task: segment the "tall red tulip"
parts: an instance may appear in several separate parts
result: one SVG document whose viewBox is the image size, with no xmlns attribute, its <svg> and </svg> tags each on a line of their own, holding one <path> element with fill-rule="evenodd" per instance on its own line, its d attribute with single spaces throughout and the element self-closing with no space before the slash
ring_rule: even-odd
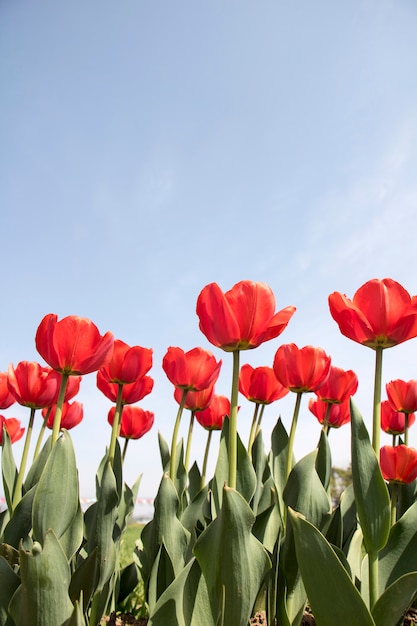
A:
<svg viewBox="0 0 417 626">
<path fill-rule="evenodd" d="M 62 408 L 62 412 L 60 424 L 60 428 L 63 429 L 70 430 L 79 424 L 83 418 L 83 405 L 79 402 L 76 401 L 72 402 L 64 402 Z M 48 419 L 46 425 L 49 429 L 53 428 L 56 407 L 55 405 L 50 408 Z M 48 409 L 42 409 L 42 415 L 45 420 L 48 414 Z"/>
<path fill-rule="evenodd" d="M 44 367 L 35 362 L 22 361 L 14 368 L 11 364 L 8 370 L 8 385 L 9 389 L 19 404 L 35 409 L 51 406 L 56 400 L 58 394 L 60 382 L 60 376 L 49 367 Z"/>
<path fill-rule="evenodd" d="M 285 387 L 294 392 L 298 393 L 313 392 L 318 390 L 325 381 L 329 373 L 331 360 L 324 350 L 318 347 L 306 346 L 302 348 L 298 348 L 295 344 L 284 344 L 278 348 L 274 359 L 273 368 L 278 381 Z"/>
<path fill-rule="evenodd" d="M 274 338 L 282 333 L 295 311 L 295 307 L 289 306 L 279 312 L 275 312 L 276 303 L 274 295 L 270 287 L 264 283 L 245 280 L 237 283 L 228 291 L 224 293 L 216 283 L 212 283 L 204 287 L 198 297 L 196 310 L 199 318 L 199 325 L 202 332 L 212 344 L 226 351 L 232 351 L 255 348 L 264 342 Z"/>
<path fill-rule="evenodd" d="M 144 376 L 135 382 L 130 384 L 123 384 L 122 391 L 121 402 L 123 405 L 128 404 L 133 404 L 138 402 L 151 392 L 153 388 L 154 382 L 153 378 L 149 376 Z M 112 383 L 107 380 L 100 370 L 97 374 L 97 387 L 105 396 L 113 402 L 117 401 L 119 387 L 119 383 Z"/>
<path fill-rule="evenodd" d="M 409 380 L 408 382 L 397 379 L 386 384 L 386 390 L 389 402 L 394 409 L 403 413 L 413 413 L 417 411 L 417 380 Z"/>
<path fill-rule="evenodd" d="M 128 405 L 123 408 L 120 425 L 120 436 L 127 439 L 139 439 L 151 429 L 154 422 L 154 413 L 143 409 L 140 407 Z M 108 421 L 111 426 L 113 424 L 116 407 L 112 407 L 108 414 Z"/>
<path fill-rule="evenodd" d="M 193 411 L 201 411 L 208 407 L 213 399 L 214 393 L 214 385 L 200 391 L 187 391 L 184 403 L 184 408 Z M 180 404 L 182 400 L 183 394 L 183 390 L 179 388 L 175 388 L 174 395 L 175 400 Z"/>
<path fill-rule="evenodd" d="M 381 402 L 381 428 L 385 433 L 395 435 L 403 434 L 405 430 L 406 426 L 405 422 L 406 418 L 405 414 L 396 410 L 388 400 Z M 408 426 L 411 426 L 415 421 L 415 414 L 412 413 L 407 414 Z"/>
<path fill-rule="evenodd" d="M 230 416 L 230 400 L 225 396 L 219 395 L 215 395 L 212 400 L 209 406 L 203 411 L 196 412 L 195 415 L 198 422 L 207 430 L 221 430 L 225 418 Z"/>
<path fill-rule="evenodd" d="M 3 442 L 3 428 L 6 429 L 11 442 L 14 443 L 20 439 L 23 435 L 25 431 L 25 427 L 21 427 L 21 421 L 16 418 L 6 418 L 0 414 L 0 446 Z"/>
<path fill-rule="evenodd" d="M 44 359 L 53 369 L 68 375 L 84 375 L 98 370 L 106 365 L 112 357 L 114 340 L 112 333 L 108 332 L 101 336 L 98 329 L 93 322 L 88 319 L 75 316 L 68 316 L 59 321 L 56 314 L 48 314 L 43 318 L 36 332 L 36 346 L 38 351 Z"/>
<path fill-rule="evenodd" d="M 317 389 L 316 393 L 319 399 L 330 404 L 338 404 L 344 402 L 357 392 L 358 380 L 356 374 L 351 370 L 344 370 L 335 366 L 331 366 L 327 377 L 323 384 Z"/>
<path fill-rule="evenodd" d="M 244 364 L 241 368 L 239 376 L 239 391 L 250 401 L 260 404 L 269 404 L 283 397 L 288 394 L 289 390 L 278 381 L 272 368 L 265 366 L 261 366 L 255 368 L 248 364 Z"/>
<path fill-rule="evenodd" d="M 403 445 L 399 445 L 394 447 L 388 446 L 383 446 L 380 451 L 380 465 L 382 474 L 385 480 L 392 482 L 403 483 L 405 484 L 413 482 L 417 477 L 417 450 L 413 448 Z"/>
<path fill-rule="evenodd" d="M 152 349 L 145 348 L 138 346 L 131 346 L 120 340 L 114 340 L 114 348 L 111 360 L 100 370 L 104 377 L 110 382 L 124 384 L 132 384 L 144 376 L 152 368 Z"/>
<path fill-rule="evenodd" d="M 8 376 L 7 372 L 0 372 L 0 410 L 4 410 L 10 407 L 16 400 L 15 396 L 11 393 L 8 387 Z"/>
<path fill-rule="evenodd" d="M 311 412 L 316 417 L 320 424 L 334 428 L 338 428 L 350 422 L 350 404 L 349 400 L 345 400 L 344 402 L 336 404 L 330 404 L 319 399 L 310 398 L 308 407 Z"/>
<path fill-rule="evenodd" d="M 163 359 L 162 366 L 170 382 L 178 388 L 189 391 L 201 391 L 213 385 L 216 381 L 219 375 L 222 361 L 217 362 L 213 354 L 208 351 L 198 347 L 186 352 L 177 347 L 169 347 Z"/>
<path fill-rule="evenodd" d="M 374 349 L 378 347 L 389 348 L 417 336 L 417 296 L 412 297 L 398 282 L 388 278 L 380 280 L 375 278 L 367 282 L 358 289 L 351 300 L 337 291 L 329 295 L 329 304 L 331 315 L 339 326 L 341 333 L 352 340 Z"/>
</svg>

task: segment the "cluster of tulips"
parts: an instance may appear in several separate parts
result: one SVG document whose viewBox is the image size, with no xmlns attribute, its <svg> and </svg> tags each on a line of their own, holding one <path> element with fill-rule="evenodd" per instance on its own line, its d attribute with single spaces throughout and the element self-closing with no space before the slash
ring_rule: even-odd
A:
<svg viewBox="0 0 417 626">
<path fill-rule="evenodd" d="M 417 336 L 417 300 L 393 279 L 371 280 L 359 288 L 352 300 L 337 292 L 329 296 L 330 313 L 345 336 L 374 350 L 376 356 L 372 441 L 352 398 L 359 386 L 355 372 L 335 367 L 323 348 L 285 344 L 278 347 L 271 366 L 240 365 L 240 355 L 282 335 L 296 309 L 291 305 L 277 312 L 273 291 L 263 283 L 241 281 L 224 293 L 215 282 L 204 287 L 196 301 L 200 330 L 214 347 L 233 354 L 231 398 L 215 394 L 222 363 L 210 351 L 197 347 L 187 352 L 178 347 L 168 347 L 161 366 L 172 384 L 178 406 L 170 447 L 159 434 L 162 477 L 155 503 L 154 517 L 145 527 L 128 567 L 120 569 L 120 543 L 134 506 L 140 480 L 131 488 L 123 482 L 123 466 L 128 440 L 140 438 L 151 429 L 155 415 L 136 405 L 153 390 L 151 349 L 128 345 L 108 332 L 102 335 L 90 320 L 73 316 L 58 320 L 56 315 L 47 314 L 38 327 L 35 346 L 48 366 L 24 361 L 0 375 L 0 410 L 7 410 L 15 401 L 31 409 L 26 430 L 17 419 L 0 416 L 3 484 L 7 508 L 0 513 L 0 575 L 5 582 L 0 591 L 0 624 L 81 626 L 98 624 L 103 615 L 118 608 L 142 578 L 150 626 L 245 626 L 256 610 L 265 610 L 269 624 L 299 625 L 307 602 L 311 605 L 318 626 L 336 623 L 395 626 L 417 593 L 417 558 L 409 547 L 417 544 L 417 451 L 408 446 L 408 432 L 417 412 L 417 381 L 392 381 L 386 385 L 388 400 L 381 402 L 383 350 Z M 83 515 L 80 505 L 76 462 L 69 431 L 83 419 L 82 404 L 74 400 L 83 376 L 97 371 L 97 388 L 115 404 L 109 412 L 110 441 L 96 475 L 96 500 Z M 331 455 L 328 438 L 329 430 L 350 423 L 352 428 L 352 483 L 335 509 L 330 498 Z M 296 463 L 293 452 L 302 395 L 314 393 L 307 406 L 323 426 L 316 449 Z M 296 398 L 289 434 L 279 418 L 272 432 L 270 450 L 266 452 L 261 429 L 264 407 L 293 391 Z M 255 405 L 247 445 L 243 445 L 238 432 L 238 392 Z M 202 464 L 190 462 L 194 419 L 209 432 Z M 221 431 L 214 476 L 207 478 L 207 462 L 213 429 Z M 26 469 L 36 410 L 42 410 L 42 422 L 30 469 Z M 11 444 L 27 433 L 19 469 L 14 462 Z M 191 413 L 186 442 L 178 437 L 184 408 Z M 380 428 L 393 435 L 392 446 L 380 446 Z M 45 428 L 52 431 L 44 444 Z"/>
</svg>

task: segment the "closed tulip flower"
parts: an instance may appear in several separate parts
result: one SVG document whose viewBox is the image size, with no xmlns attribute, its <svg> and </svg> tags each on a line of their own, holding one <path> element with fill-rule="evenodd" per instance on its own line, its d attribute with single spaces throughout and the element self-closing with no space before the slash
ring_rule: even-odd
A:
<svg viewBox="0 0 417 626">
<path fill-rule="evenodd" d="M 120 426 L 120 436 L 127 439 L 139 439 L 151 429 L 154 422 L 154 413 L 143 409 L 141 407 L 125 406 L 123 409 Z M 113 425 L 115 411 L 115 407 L 112 407 L 108 414 L 108 421 L 110 425 Z"/>
<path fill-rule="evenodd" d="M 10 364 L 8 371 L 8 385 L 9 389 L 19 404 L 35 409 L 47 407 L 51 406 L 56 400 L 60 383 L 60 377 L 51 368 L 42 366 L 35 362 L 21 361 L 15 368 Z"/>
<path fill-rule="evenodd" d="M 288 394 L 289 390 L 278 381 L 272 368 L 265 366 L 261 366 L 255 368 L 248 364 L 244 364 L 241 369 L 239 376 L 239 391 L 250 401 L 259 404 L 269 404 L 283 397 Z"/>
<path fill-rule="evenodd" d="M 212 283 L 204 287 L 198 297 L 196 310 L 199 318 L 199 328 L 213 345 L 230 352 L 240 350 L 255 348 L 264 342 L 279 336 L 284 330 L 295 311 L 295 307 L 289 306 L 279 312 L 275 312 L 276 303 L 274 295 L 270 287 L 264 283 L 245 280 L 237 283 L 228 292 L 223 292 L 217 283 Z"/>
<path fill-rule="evenodd" d="M 75 401 L 71 403 L 65 401 L 62 407 L 62 413 L 60 423 L 61 430 L 63 429 L 70 430 L 79 424 L 83 418 L 83 405 L 79 402 Z M 55 405 L 50 408 L 48 419 L 46 425 L 48 428 L 52 430 L 54 422 L 56 406 Z M 42 409 L 42 415 L 45 419 L 48 413 L 48 409 Z"/>
<path fill-rule="evenodd" d="M 16 400 L 15 396 L 11 393 L 8 387 L 8 376 L 7 372 L 0 372 L 0 410 L 4 410 L 10 407 Z"/>
<path fill-rule="evenodd" d="M 43 318 L 36 332 L 36 346 L 39 353 L 53 369 L 67 375 L 84 375 L 98 370 L 106 365 L 112 357 L 114 340 L 112 333 L 108 332 L 101 336 L 97 327 L 88 319 L 75 316 L 68 316 L 59 321 L 56 314 L 48 314 Z"/>
<path fill-rule="evenodd" d="M 404 433 L 406 417 L 404 413 L 399 412 L 392 407 L 391 403 L 387 400 L 381 402 L 381 428 L 386 434 L 399 435 Z M 415 417 L 414 413 L 407 414 L 408 422 L 408 426 L 411 426 L 415 421 Z"/>
<path fill-rule="evenodd" d="M 213 399 L 214 393 L 214 385 L 200 391 L 187 391 L 184 403 L 184 408 L 193 411 L 201 411 L 208 407 Z M 182 402 L 183 390 L 179 388 L 175 388 L 174 397 L 178 404 Z"/>
<path fill-rule="evenodd" d="M 104 376 L 109 382 L 123 384 L 131 384 L 146 375 L 152 366 L 152 349 L 145 348 L 138 346 L 132 346 L 132 347 L 120 340 L 115 340 L 113 354 L 109 363 L 100 370 Z"/>
<path fill-rule="evenodd" d="M 153 378 L 149 376 L 144 376 L 135 382 L 130 384 L 123 384 L 121 402 L 123 405 L 128 404 L 133 404 L 143 399 L 146 395 L 150 394 L 153 388 L 154 382 Z M 118 383 L 110 383 L 101 371 L 97 372 L 97 387 L 107 398 L 113 402 L 117 401 L 119 387 Z"/>
<path fill-rule="evenodd" d="M 4 444 L 3 443 L 3 429 L 7 430 L 8 435 L 11 443 L 14 443 L 20 439 L 21 439 L 25 431 L 25 428 L 21 427 L 21 421 L 15 418 L 6 418 L 0 414 L 0 445 Z"/>
<path fill-rule="evenodd" d="M 221 430 L 222 428 L 224 419 L 230 416 L 230 400 L 225 396 L 219 395 L 215 395 L 210 404 L 204 411 L 196 412 L 195 415 L 198 422 L 207 430 Z"/>
<path fill-rule="evenodd" d="M 397 411 L 408 414 L 417 411 L 417 380 L 409 380 L 408 382 L 397 379 L 386 384 L 386 389 L 388 400 L 393 408 Z"/>
<path fill-rule="evenodd" d="M 201 391 L 213 385 L 218 378 L 222 361 L 217 362 L 213 354 L 208 351 L 198 347 L 186 352 L 177 347 L 169 347 L 163 359 L 162 366 L 170 382 L 178 388 L 189 391 Z"/>
<path fill-rule="evenodd" d="M 308 407 L 312 414 L 316 417 L 320 424 L 334 428 L 338 428 L 350 422 L 350 404 L 349 400 L 345 400 L 344 402 L 336 404 L 330 404 L 319 399 L 310 398 Z"/>
<path fill-rule="evenodd" d="M 332 404 L 343 403 L 353 395 L 356 393 L 358 386 L 358 380 L 356 374 L 351 370 L 345 370 L 331 365 L 328 376 L 324 382 L 316 392 L 319 399 L 327 403 Z"/>
<path fill-rule="evenodd" d="M 307 346 L 299 348 L 294 344 L 284 344 L 278 348 L 274 359 L 273 368 L 278 381 L 285 387 L 294 392 L 298 393 L 313 392 L 318 390 L 325 381 L 329 373 L 331 360 L 322 348 Z"/>
<path fill-rule="evenodd" d="M 388 278 L 380 280 L 376 279 L 368 281 L 358 289 L 351 300 L 339 292 L 335 292 L 329 296 L 329 304 L 331 315 L 339 326 L 341 333 L 352 340 L 374 349 L 378 347 L 389 348 L 417 336 L 417 297 L 411 298 L 409 293 L 397 282 Z"/>
<path fill-rule="evenodd" d="M 403 445 L 399 445 L 394 447 L 390 446 L 382 446 L 380 452 L 380 462 L 381 472 L 385 480 L 392 482 L 406 484 L 413 482 L 417 477 L 417 450 L 413 448 Z"/>
</svg>

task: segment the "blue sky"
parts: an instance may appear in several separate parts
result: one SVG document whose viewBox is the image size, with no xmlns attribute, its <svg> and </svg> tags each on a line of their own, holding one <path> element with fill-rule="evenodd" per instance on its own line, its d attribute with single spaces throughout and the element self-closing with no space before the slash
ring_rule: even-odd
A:
<svg viewBox="0 0 417 626">
<path fill-rule="evenodd" d="M 0 6 L 0 204 L 2 212 L 2 286 L 0 370 L 21 360 L 41 360 L 33 344 L 37 326 L 45 313 L 90 317 L 103 333 L 108 330 L 128 343 L 154 348 L 155 390 L 141 405 L 155 412 L 155 427 L 144 440 L 131 442 L 125 471 L 128 483 L 143 472 L 141 495 L 153 496 L 161 473 L 157 442 L 157 429 L 170 441 L 176 410 L 172 389 L 161 368 L 162 357 L 170 344 L 187 350 L 197 345 L 210 349 L 225 363 L 217 392 L 230 393 L 230 356 L 212 348 L 198 328 L 194 304 L 203 285 L 216 280 L 225 291 L 242 278 L 268 282 L 276 296 L 278 309 L 291 304 L 298 310 L 282 337 L 242 355 L 242 363 L 270 365 L 280 343 L 322 345 L 337 366 L 355 370 L 361 380 L 356 400 L 366 419 L 370 416 L 374 353 L 342 337 L 328 311 L 327 294 L 338 290 L 350 296 L 369 278 L 389 276 L 401 282 L 410 293 L 417 294 L 417 177 L 417 7 L 414 0 L 355 0 L 351 3 L 252 1 L 139 0 L 57 3 L 50 0 L 6 0 Z M 85 404 L 85 420 L 74 433 L 83 496 L 94 495 L 94 474 L 110 435 L 106 419 L 110 404 L 96 388 L 94 374 L 84 378 L 79 398 Z M 417 339 L 385 352 L 384 380 L 417 378 Z M 298 457 L 311 450 L 319 435 L 319 427 L 304 401 L 296 445 Z M 294 398 L 269 407 L 264 418 L 266 440 L 279 412 L 289 428 Z M 349 460 L 349 428 L 332 433 L 334 462 L 345 465 Z M 247 437 L 253 409 L 242 401 L 239 419 L 243 440 Z M 201 456 L 206 434 L 196 431 L 192 455 Z M 27 411 L 15 405 L 2 414 L 28 420 Z M 411 444 L 417 445 L 417 434 L 410 432 Z"/>
</svg>

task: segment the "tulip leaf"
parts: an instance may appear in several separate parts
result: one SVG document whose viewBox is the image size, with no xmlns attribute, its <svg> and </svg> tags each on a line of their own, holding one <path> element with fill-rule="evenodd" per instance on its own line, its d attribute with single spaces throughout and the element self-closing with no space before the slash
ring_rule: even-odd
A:
<svg viewBox="0 0 417 626">
<path fill-rule="evenodd" d="M 38 483 L 45 466 L 50 454 L 52 445 L 52 435 L 50 435 L 46 441 L 37 457 L 34 460 L 27 474 L 26 478 L 24 482 L 24 490 L 25 492 L 29 491 L 32 487 Z"/>
<path fill-rule="evenodd" d="M 69 620 L 65 622 L 64 626 L 86 626 L 86 624 L 82 608 L 82 602 L 77 601 L 74 606 L 72 614 Z"/>
<path fill-rule="evenodd" d="M 388 541 L 386 545 L 379 554 L 379 577 L 380 593 L 394 582 L 405 574 L 417 571 L 417 503 L 416 501 L 391 529 Z"/>
<path fill-rule="evenodd" d="M 417 572 L 413 572 L 404 575 L 399 578 L 390 586 L 386 590 L 378 599 L 372 609 L 372 613 L 376 626 L 396 626 L 398 625 L 406 610 L 410 607 L 417 592 Z"/>
<path fill-rule="evenodd" d="M 14 459 L 11 442 L 6 428 L 4 427 L 2 431 L 2 454 L 1 458 L 2 468 L 2 474 L 4 494 L 8 510 L 10 511 L 14 510 L 12 504 L 14 491 L 18 473 Z"/>
<path fill-rule="evenodd" d="M 158 599 L 161 595 L 169 586 L 175 578 L 174 570 L 171 559 L 167 551 L 163 540 L 153 564 L 149 580 L 148 589 L 148 603 L 151 614 Z"/>
<path fill-rule="evenodd" d="M 19 502 L 16 507 L 11 518 L 5 528 L 4 533 L 4 541 L 18 549 L 20 544 L 20 541 L 30 533 L 32 526 L 32 511 L 33 501 L 36 490 L 36 485 L 27 492 Z"/>
<path fill-rule="evenodd" d="M 293 528 L 297 558 L 310 604 L 318 626 L 333 626 L 338 623 L 347 626 L 376 626 L 374 621 L 359 593 L 342 564 L 329 544 L 319 530 L 297 513 L 289 509 L 289 516 Z M 337 602 L 333 601 L 337 597 Z"/>
<path fill-rule="evenodd" d="M 1 582 L 0 589 L 0 624 L 3 626 L 12 626 L 13 623 L 8 612 L 9 603 L 14 593 L 20 585 L 21 580 L 3 556 L 0 556 L 0 578 Z"/>
<path fill-rule="evenodd" d="M 216 626 L 211 614 L 211 608 L 206 583 L 197 560 L 193 558 L 179 574 L 172 583 L 163 593 L 158 600 L 150 616 L 149 626 L 194 626 Z"/>
<path fill-rule="evenodd" d="M 288 435 L 282 423 L 281 418 L 279 418 L 272 432 L 271 439 L 271 451 L 269 457 L 269 462 L 272 474 L 277 491 L 278 501 L 282 518 L 285 519 L 285 506 L 282 495 L 287 481 L 287 474 L 288 442 Z"/>
<path fill-rule="evenodd" d="M 228 626 L 240 626 L 247 623 L 263 580 L 272 565 L 264 547 L 251 533 L 255 518 L 245 498 L 238 492 L 225 486 L 223 492 L 222 507 L 216 518 L 198 538 L 194 547 L 194 553 L 199 563 L 206 582 L 212 610 L 212 614 L 215 619 L 221 612 L 224 624 Z M 213 558 L 213 555 L 221 555 L 221 558 Z"/>
<path fill-rule="evenodd" d="M 30 552 L 20 548 L 20 564 L 21 584 L 12 597 L 9 610 L 14 622 L 20 626 L 37 626 L 62 624 L 71 617 L 73 606 L 68 595 L 68 588 L 70 580 L 70 571 L 66 556 L 53 530 L 49 530 L 45 533 L 43 547 L 35 541 Z"/>
<path fill-rule="evenodd" d="M 351 401 L 352 454 L 352 477 L 357 511 L 363 534 L 365 546 L 368 553 L 375 554 L 384 547 L 388 538 L 390 527 L 390 502 L 388 490 L 380 470 L 379 462 L 371 445 L 368 433 L 362 418 L 355 404 Z"/>
<path fill-rule="evenodd" d="M 188 474 L 188 494 L 191 501 L 201 489 L 201 474 L 196 461 L 194 462 Z"/>
<path fill-rule="evenodd" d="M 170 458 L 170 449 L 166 441 L 160 432 L 158 432 L 158 440 L 161 458 L 163 472 L 167 472 L 169 470 Z"/>
<path fill-rule="evenodd" d="M 329 444 L 328 437 L 322 429 L 317 450 L 316 467 L 317 472 L 323 485 L 325 490 L 327 491 L 329 487 L 331 477 L 332 467 L 331 453 Z"/>
<path fill-rule="evenodd" d="M 83 527 L 84 529 L 83 517 L 80 504 L 79 502 L 77 512 L 70 525 L 64 532 L 59 539 L 60 543 L 66 554 L 69 562 L 74 555 L 75 555 L 82 543 L 83 539 Z"/>
<path fill-rule="evenodd" d="M 54 445 L 40 478 L 33 501 L 32 518 L 34 536 L 42 545 L 47 531 L 52 528 L 58 539 L 64 534 L 76 516 L 79 506 L 78 477 L 74 452 L 71 439 L 67 431 L 63 431 L 63 433 Z"/>
</svg>

